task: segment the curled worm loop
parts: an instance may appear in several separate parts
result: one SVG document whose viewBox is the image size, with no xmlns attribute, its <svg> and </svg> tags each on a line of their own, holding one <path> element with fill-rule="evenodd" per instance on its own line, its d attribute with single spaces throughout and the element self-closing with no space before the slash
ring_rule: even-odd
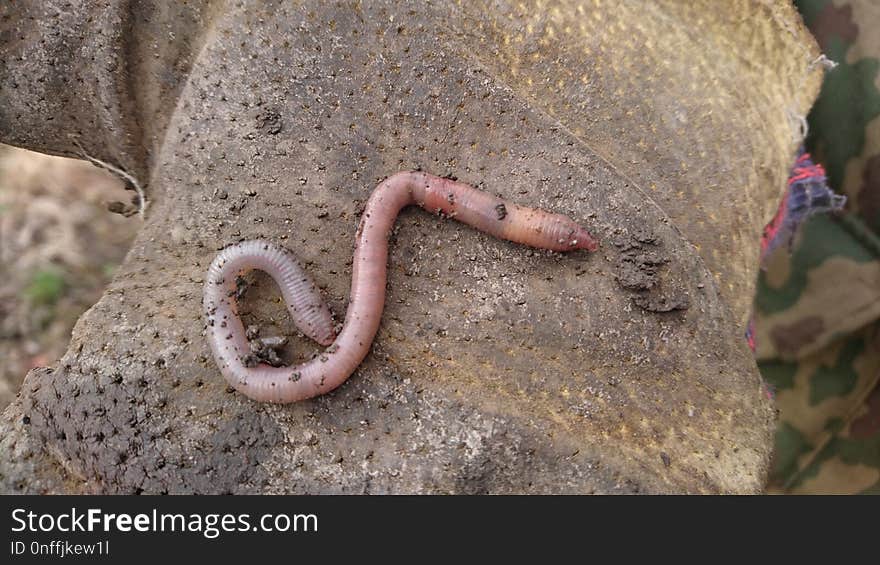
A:
<svg viewBox="0 0 880 565">
<path fill-rule="evenodd" d="M 381 182 L 368 200 L 357 231 L 350 300 L 345 320 L 339 335 L 335 335 L 331 314 L 311 279 L 293 255 L 279 246 L 260 240 L 245 241 L 228 247 L 220 252 L 210 266 L 205 280 L 203 305 L 205 310 L 208 342 L 221 372 L 231 386 L 251 399 L 264 402 L 285 403 L 306 399 L 331 391 L 343 383 L 364 359 L 378 330 L 385 299 L 388 235 L 400 210 L 413 203 L 431 212 L 441 213 L 499 238 L 538 248 L 560 251 L 579 249 L 597 250 L 597 242 L 586 230 L 566 216 L 516 205 L 462 183 L 421 172 L 400 172 Z M 243 360 L 250 350 L 245 330 L 238 315 L 236 299 L 240 274 L 253 269 L 265 271 L 278 283 L 294 323 L 308 336 L 328 348 L 312 360 L 295 367 L 246 366 Z"/>
</svg>

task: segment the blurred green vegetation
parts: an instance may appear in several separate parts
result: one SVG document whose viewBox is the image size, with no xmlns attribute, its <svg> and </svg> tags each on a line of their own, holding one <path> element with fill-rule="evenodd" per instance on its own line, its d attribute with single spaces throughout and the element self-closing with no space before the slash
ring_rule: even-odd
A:
<svg viewBox="0 0 880 565">
<path fill-rule="evenodd" d="M 29 284 L 24 290 L 25 297 L 29 300 L 31 304 L 38 305 L 54 306 L 61 297 L 65 291 L 66 285 L 64 277 L 62 273 L 55 269 L 46 269 L 35 272 Z"/>
</svg>

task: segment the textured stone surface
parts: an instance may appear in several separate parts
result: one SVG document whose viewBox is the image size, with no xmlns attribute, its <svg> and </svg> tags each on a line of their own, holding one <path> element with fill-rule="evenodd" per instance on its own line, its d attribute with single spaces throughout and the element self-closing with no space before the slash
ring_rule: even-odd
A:
<svg viewBox="0 0 880 565">
<path fill-rule="evenodd" d="M 771 442 L 772 410 L 741 334 L 754 282 L 759 232 L 782 188 L 795 143 L 789 114 L 805 113 L 822 76 L 809 66 L 818 51 L 787 2 L 707 2 L 636 2 L 615 8 L 602 3 L 311 3 L 250 6 L 109 1 L 91 10 L 56 2 L 1 7 L 0 126 L 4 141 L 54 153 L 75 154 L 74 139 L 93 156 L 122 165 L 145 181 L 150 204 L 144 228 L 103 299 L 81 319 L 60 366 L 33 371 L 0 423 L 0 484 L 5 492 L 756 492 L 763 486 Z M 282 408 L 257 404 L 229 391 L 208 356 L 200 310 L 202 275 L 217 249 L 241 238 L 265 237 L 293 249 L 310 269 L 337 314 L 344 313 L 357 213 L 376 182 L 398 170 L 417 167 L 465 181 L 520 202 L 571 215 L 599 236 L 604 246 L 595 255 L 537 253 L 412 209 L 403 213 L 392 236 L 387 308 L 372 353 L 354 376 L 334 394 Z M 266 277 L 258 278 L 248 298 L 249 319 L 294 334 Z M 623 264 L 647 254 L 652 284 L 643 289 L 617 281 Z M 294 336 L 286 354 L 292 361 L 314 349 Z"/>
</svg>

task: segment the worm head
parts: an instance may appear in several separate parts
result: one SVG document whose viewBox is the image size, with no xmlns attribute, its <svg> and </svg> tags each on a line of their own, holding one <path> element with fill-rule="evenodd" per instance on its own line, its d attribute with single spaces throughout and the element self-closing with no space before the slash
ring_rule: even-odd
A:
<svg viewBox="0 0 880 565">
<path fill-rule="evenodd" d="M 572 233 L 570 237 L 570 244 L 573 249 L 584 249 L 588 251 L 593 252 L 598 249 L 598 241 L 584 228 L 578 225 Z"/>
</svg>

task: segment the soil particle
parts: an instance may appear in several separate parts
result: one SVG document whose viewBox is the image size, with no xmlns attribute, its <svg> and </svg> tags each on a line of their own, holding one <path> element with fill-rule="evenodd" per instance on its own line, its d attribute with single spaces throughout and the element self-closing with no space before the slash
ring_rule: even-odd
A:
<svg viewBox="0 0 880 565">
<path fill-rule="evenodd" d="M 620 256 L 617 265 L 617 282 L 624 288 L 630 290 L 649 290 L 653 288 L 659 283 L 658 274 L 659 267 L 670 261 L 665 256 L 653 251 L 642 251 L 639 247 L 634 247 Z"/>
<path fill-rule="evenodd" d="M 647 311 L 659 313 L 669 312 L 677 310 L 686 310 L 690 305 L 690 300 L 686 293 L 680 292 L 673 292 L 664 294 L 650 294 L 640 295 L 633 297 L 633 302 L 638 306 Z"/>
<path fill-rule="evenodd" d="M 260 337 L 260 327 L 256 325 L 249 325 L 246 330 L 246 335 L 251 350 L 241 358 L 243 363 L 246 367 L 254 367 L 262 363 L 266 364 L 273 367 L 280 367 L 286 363 L 279 353 L 288 342 L 287 338 L 283 336 L 274 336 Z"/>
<path fill-rule="evenodd" d="M 634 304 L 647 311 L 659 313 L 688 309 L 691 301 L 686 291 L 675 284 L 672 277 L 666 277 L 665 284 L 660 275 L 661 268 L 671 262 L 669 258 L 660 247 L 660 242 L 657 236 L 646 228 L 637 228 L 628 239 L 618 239 L 612 243 L 622 251 L 617 262 L 615 275 L 618 285 L 625 289 L 639 292 L 632 299 Z M 646 245 L 651 247 L 646 249 Z"/>
<path fill-rule="evenodd" d="M 275 135 L 281 132 L 283 123 L 280 113 L 271 109 L 262 109 L 255 116 L 258 131 L 265 134 Z"/>
</svg>

